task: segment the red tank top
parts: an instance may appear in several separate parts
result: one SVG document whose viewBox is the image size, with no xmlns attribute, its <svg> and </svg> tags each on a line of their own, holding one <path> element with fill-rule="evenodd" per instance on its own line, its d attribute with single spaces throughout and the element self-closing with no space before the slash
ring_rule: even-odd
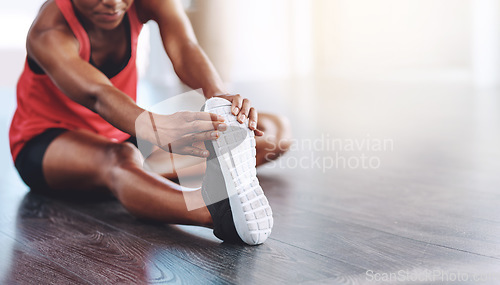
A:
<svg viewBox="0 0 500 285">
<path fill-rule="evenodd" d="M 25 144 L 31 139 L 50 128 L 63 128 L 71 130 L 84 129 L 122 142 L 131 136 L 114 127 L 103 119 L 97 114 L 70 99 L 58 88 L 46 74 L 36 74 L 30 68 L 26 59 L 24 68 L 17 85 L 17 108 L 14 115 L 9 132 L 10 146 L 14 161 Z M 138 36 L 143 25 L 138 19 L 134 5 L 126 12 L 130 23 L 131 47 L 130 58 L 126 66 L 116 75 L 110 79 L 113 85 L 128 95 L 135 101 L 137 85 L 136 52 Z M 82 59 L 89 62 L 91 55 L 91 49 L 89 37 L 77 18 L 70 0 L 54 0 L 79 43 L 79 54 Z"/>
</svg>

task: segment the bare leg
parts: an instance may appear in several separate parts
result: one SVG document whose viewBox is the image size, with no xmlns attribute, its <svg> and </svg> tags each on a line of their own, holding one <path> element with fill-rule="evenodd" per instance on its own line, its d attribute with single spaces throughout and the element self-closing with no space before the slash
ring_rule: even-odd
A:
<svg viewBox="0 0 500 285">
<path fill-rule="evenodd" d="M 261 137 L 256 137 L 256 157 L 257 167 L 271 161 L 275 160 L 288 151 L 291 145 L 291 129 L 287 119 L 273 114 L 263 113 L 259 114 L 258 123 L 258 128 L 266 133 Z"/>
<path fill-rule="evenodd" d="M 85 131 L 69 131 L 56 138 L 49 146 L 44 157 L 43 168 L 47 182 L 54 191 L 95 191 L 111 191 L 129 212 L 139 217 L 175 224 L 190 224 L 210 227 L 212 223 L 210 214 L 205 206 L 191 211 L 187 210 L 185 199 L 190 199 L 190 203 L 200 204 L 204 202 L 200 190 L 182 194 L 178 185 L 157 174 L 144 170 L 142 166 L 142 157 L 138 149 L 130 143 L 115 143 L 101 136 Z"/>
<path fill-rule="evenodd" d="M 170 153 L 155 146 L 155 150 L 153 152 L 145 161 L 145 169 L 155 172 L 168 179 L 173 180 L 178 179 L 179 176 L 186 177 L 204 176 L 206 164 L 206 159 L 197 157 L 175 154 Z M 200 148 L 205 148 L 203 144 L 196 146 Z"/>
<path fill-rule="evenodd" d="M 259 114 L 258 128 L 266 133 L 261 137 L 256 137 L 257 166 L 259 166 L 276 159 L 290 149 L 291 141 L 291 132 L 289 124 L 285 118 L 276 115 L 265 113 Z M 182 171 L 182 177 L 193 177 L 202 176 L 205 172 L 205 159 L 194 157 L 172 154 L 157 148 L 155 152 L 146 159 L 146 168 L 161 175 L 166 178 L 171 179 L 175 179 L 179 176 L 177 172 Z"/>
</svg>

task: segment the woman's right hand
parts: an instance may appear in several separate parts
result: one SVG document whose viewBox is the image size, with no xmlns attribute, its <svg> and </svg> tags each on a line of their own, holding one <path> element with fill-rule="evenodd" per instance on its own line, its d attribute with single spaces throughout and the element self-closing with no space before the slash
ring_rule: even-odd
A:
<svg viewBox="0 0 500 285">
<path fill-rule="evenodd" d="M 197 147 L 193 144 L 209 140 L 215 140 L 220 136 L 219 132 L 227 129 L 227 125 L 224 122 L 224 118 L 216 114 L 201 112 L 182 111 L 169 115 L 162 115 L 156 114 L 146 111 L 139 116 L 136 122 L 136 135 L 140 138 L 147 140 L 165 150 L 174 153 L 203 157 L 209 157 L 209 151 Z"/>
</svg>

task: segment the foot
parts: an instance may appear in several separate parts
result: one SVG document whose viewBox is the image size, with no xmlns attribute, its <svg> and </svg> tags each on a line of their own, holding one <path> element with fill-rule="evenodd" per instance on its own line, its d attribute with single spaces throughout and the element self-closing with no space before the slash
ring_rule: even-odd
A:
<svg viewBox="0 0 500 285">
<path fill-rule="evenodd" d="M 212 217 L 214 228 L 214 235 L 222 240 L 232 242 L 244 242 L 251 245 L 262 244 L 270 235 L 273 224 L 272 211 L 256 176 L 255 143 L 254 134 L 248 127 L 248 122 L 241 124 L 236 121 L 236 117 L 231 114 L 231 103 L 227 100 L 220 98 L 213 98 L 208 100 L 203 107 L 202 111 L 223 115 L 228 125 L 228 129 L 215 141 L 206 141 L 205 145 L 210 154 L 207 160 L 207 167 L 202 188 L 203 198 Z"/>
</svg>

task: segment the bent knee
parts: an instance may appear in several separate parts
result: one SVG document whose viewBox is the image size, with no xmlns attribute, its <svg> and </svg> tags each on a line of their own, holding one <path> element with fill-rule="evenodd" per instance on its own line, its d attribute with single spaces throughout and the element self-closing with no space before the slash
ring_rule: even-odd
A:
<svg viewBox="0 0 500 285">
<path fill-rule="evenodd" d="M 279 152 L 283 153 L 287 152 L 290 148 L 292 144 L 292 135 L 291 126 L 290 122 L 287 117 L 283 116 L 276 116 L 276 121 L 277 127 L 279 130 L 277 138 L 278 142 L 277 143 L 279 147 Z"/>
<path fill-rule="evenodd" d="M 137 147 L 135 147 L 132 143 L 126 142 L 121 143 L 114 143 L 109 146 L 107 154 L 108 162 L 111 163 L 112 167 L 117 168 L 115 167 L 121 168 L 140 165 L 142 163 L 143 159 L 142 155 Z"/>
<path fill-rule="evenodd" d="M 261 165 L 278 158 L 289 150 L 292 144 L 292 139 L 290 123 L 286 117 L 277 115 L 265 114 L 263 117 L 262 126 L 265 133 L 264 136 L 257 139 L 257 165 Z"/>
<path fill-rule="evenodd" d="M 289 121 L 287 117 L 279 115 L 270 114 L 266 114 L 264 118 L 263 126 L 265 134 L 263 138 L 266 142 L 266 149 L 270 151 L 270 146 L 272 146 L 273 152 L 279 155 L 283 154 L 289 150 L 292 144 L 291 126 Z"/>
<path fill-rule="evenodd" d="M 139 150 L 131 143 L 126 142 L 124 143 L 110 143 L 107 148 L 105 157 L 106 161 L 103 163 L 107 165 L 106 171 L 102 172 L 103 179 L 108 182 L 106 183 L 108 187 L 121 201 L 121 194 L 117 193 L 116 189 L 122 188 L 124 181 L 127 181 L 126 177 L 132 172 L 139 171 L 142 167 L 142 156 Z"/>
</svg>

